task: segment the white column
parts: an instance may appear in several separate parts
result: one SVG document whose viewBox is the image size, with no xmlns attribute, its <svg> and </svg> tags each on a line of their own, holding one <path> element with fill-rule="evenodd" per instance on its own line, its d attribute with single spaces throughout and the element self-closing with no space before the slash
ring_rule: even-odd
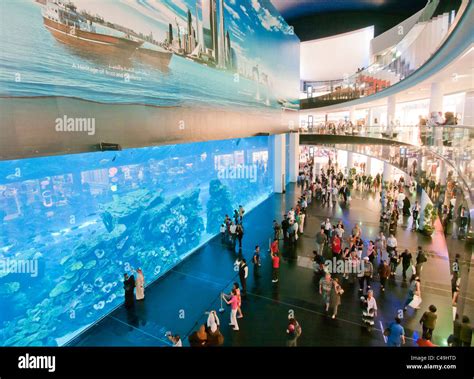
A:
<svg viewBox="0 0 474 379">
<path fill-rule="evenodd" d="M 423 153 L 424 152 L 419 152 L 416 157 L 417 165 L 417 171 L 419 175 L 422 171 L 426 171 L 426 166 L 427 162 L 426 158 Z"/>
<path fill-rule="evenodd" d="M 446 185 L 447 175 L 448 168 L 446 164 L 443 160 L 440 160 L 440 165 L 438 169 L 439 171 L 439 181 L 441 185 Z"/>
<path fill-rule="evenodd" d="M 465 125 L 474 125 L 474 91 L 471 91 L 466 93 L 465 98 L 464 108 L 462 120 L 462 124 Z"/>
<path fill-rule="evenodd" d="M 367 157 L 366 165 L 366 169 L 365 171 L 367 176 L 370 175 L 371 175 L 372 159 L 371 157 Z"/>
<path fill-rule="evenodd" d="M 273 165 L 274 163 L 273 170 L 274 176 L 273 180 L 274 184 L 274 192 L 279 193 L 285 193 L 285 160 L 286 156 L 285 152 L 286 144 L 285 134 L 278 134 L 273 136 L 273 148 L 274 156 Z"/>
<path fill-rule="evenodd" d="M 385 181 L 390 182 L 392 179 L 392 166 L 389 164 L 385 162 L 384 161 L 383 172 L 383 176 L 382 180 Z"/>
<path fill-rule="evenodd" d="M 294 183 L 297 182 L 297 178 L 299 171 L 299 157 L 300 153 L 299 144 L 299 133 L 289 133 L 289 163 L 288 161 L 289 167 L 289 181 Z"/>
<path fill-rule="evenodd" d="M 349 171 L 353 166 L 353 153 L 351 152 L 347 152 L 347 161 L 346 168 L 348 174 L 349 172 Z"/>
<path fill-rule="evenodd" d="M 430 115 L 431 113 L 432 112 L 441 112 L 443 107 L 443 96 L 442 87 L 441 83 L 436 82 L 431 84 L 430 100 L 429 109 Z"/>
<path fill-rule="evenodd" d="M 396 97 L 397 96 L 393 95 L 387 98 L 387 118 L 386 122 L 387 128 L 392 129 L 390 127 L 392 123 L 395 124 L 396 104 Z"/>
<path fill-rule="evenodd" d="M 430 117 L 434 113 L 442 112 L 443 104 L 443 96 L 442 87 L 441 83 L 436 82 L 431 84 L 430 100 L 429 109 Z M 442 126 L 434 127 L 434 146 L 442 146 L 442 142 L 443 130 Z"/>
<path fill-rule="evenodd" d="M 356 112 L 355 106 L 354 106 L 349 109 L 349 121 L 351 121 L 354 125 L 356 122 L 356 115 L 355 110 Z"/>
</svg>

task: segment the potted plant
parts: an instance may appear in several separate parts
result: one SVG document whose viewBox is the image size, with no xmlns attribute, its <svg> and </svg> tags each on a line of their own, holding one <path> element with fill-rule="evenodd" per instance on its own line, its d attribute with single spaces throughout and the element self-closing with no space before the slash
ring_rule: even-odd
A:
<svg viewBox="0 0 474 379">
<path fill-rule="evenodd" d="M 434 230 L 434 223 L 437 217 L 437 212 L 436 208 L 434 208 L 432 204 L 427 204 L 424 210 L 423 217 L 423 228 L 419 231 L 423 234 L 427 236 L 431 236 L 433 234 Z"/>
</svg>

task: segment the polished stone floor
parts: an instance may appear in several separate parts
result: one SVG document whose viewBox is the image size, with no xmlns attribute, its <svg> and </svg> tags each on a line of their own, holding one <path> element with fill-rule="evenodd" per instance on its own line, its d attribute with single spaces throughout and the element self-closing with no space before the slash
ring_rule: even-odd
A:
<svg viewBox="0 0 474 379">
<path fill-rule="evenodd" d="M 370 332 L 362 326 L 358 286 L 343 281 L 344 292 L 337 319 L 333 320 L 326 314 L 316 285 L 318 277 L 313 273 L 311 261 L 315 235 L 321 222 L 328 216 L 334 221 L 342 219 L 348 231 L 355 222 L 361 223 L 363 239 L 374 239 L 379 230 L 380 202 L 375 194 L 354 191 L 351 205 L 346 207 L 339 204 L 330 208 L 313 201 L 308 210 L 304 236 L 299 239 L 295 250 L 280 245 L 283 257 L 280 270 L 280 283 L 271 283 L 271 261 L 267 252 L 272 230 L 272 219 L 281 220 L 283 213 L 295 204 L 301 189 L 294 184 L 289 184 L 285 194 L 275 194 L 246 215 L 244 222 L 245 230 L 242 253 L 249 263 L 256 243 L 261 246 L 262 264 L 259 279 L 254 276 L 252 264 L 249 265 L 248 294 L 241 305 L 245 317 L 239 320 L 240 332 L 233 332 L 229 326 L 229 308 L 224 304 L 225 312 L 219 315 L 226 346 L 285 346 L 288 313 L 292 311 L 304 330 L 298 341 L 299 346 L 384 346 L 383 329 L 402 308 L 408 286 L 402 279 L 399 270 L 396 279 L 389 283 L 385 292 L 381 292 L 379 284 L 376 280 L 373 287 L 378 304 L 379 312 L 374 329 Z M 238 254 L 221 244 L 220 237 L 216 237 L 167 274 L 146 288 L 146 301 L 137 304 L 134 311 L 127 311 L 121 306 L 75 339 L 69 344 L 75 346 L 164 346 L 169 344 L 165 336 L 167 330 L 181 336 L 186 345 L 188 335 L 207 319 L 206 311 L 220 308 L 220 292 L 229 292 L 232 283 L 239 280 L 232 266 Z M 413 252 L 419 244 L 428 252 L 429 258 L 423 269 L 421 310 L 409 309 L 402 321 L 408 337 L 407 344 L 413 345 L 421 330 L 418 320 L 431 303 L 438 307 L 438 322 L 432 339 L 435 344 L 445 345 L 447 337 L 452 333 L 452 317 L 449 262 L 446 244 L 440 225 L 431 239 L 409 230 L 408 219 L 397 230 L 398 245 Z"/>
<path fill-rule="evenodd" d="M 456 223 L 452 223 L 447 227 L 446 242 L 448 247 L 450 263 L 452 268 L 457 253 L 460 257 L 459 259 L 462 285 L 461 283 L 461 292 L 459 295 L 458 303 L 461 304 L 461 301 L 464 305 L 463 309 L 460 305 L 459 315 L 467 315 L 472 321 L 474 318 L 474 277 L 473 273 L 474 263 L 474 253 L 472 244 L 465 243 L 465 240 L 459 240 L 455 231 L 453 234 L 453 228 L 457 228 Z"/>
</svg>

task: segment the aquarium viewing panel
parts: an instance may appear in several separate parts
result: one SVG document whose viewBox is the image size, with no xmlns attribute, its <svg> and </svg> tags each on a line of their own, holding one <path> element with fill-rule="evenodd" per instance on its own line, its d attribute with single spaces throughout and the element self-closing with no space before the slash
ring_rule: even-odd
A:
<svg viewBox="0 0 474 379">
<path fill-rule="evenodd" d="M 0 63 L 0 159 L 93 151 L 100 142 L 118 143 L 125 147 L 133 147 L 248 136 L 259 133 L 276 133 L 287 132 L 296 127 L 299 92 L 299 40 L 268 0 L 162 0 L 158 1 L 70 0 L 7 0 L 0 3 L 2 18 L 0 25 L 1 48 Z"/>
<path fill-rule="evenodd" d="M 273 155 L 271 145 L 272 137 L 254 137 L 250 138 L 132 149 L 116 152 L 88 153 L 0 162 L 0 329 L 0 346 L 61 346 L 123 302 L 123 273 L 141 267 L 148 284 L 178 264 L 188 255 L 218 233 L 225 214 L 231 215 L 241 204 L 248 211 L 269 196 L 273 190 Z"/>
</svg>

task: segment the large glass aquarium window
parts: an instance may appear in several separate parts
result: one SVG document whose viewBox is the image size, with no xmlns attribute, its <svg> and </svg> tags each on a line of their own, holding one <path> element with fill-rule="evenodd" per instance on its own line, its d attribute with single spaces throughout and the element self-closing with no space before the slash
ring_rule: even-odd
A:
<svg viewBox="0 0 474 379">
<path fill-rule="evenodd" d="M 124 150 L 116 152 L 89 153 L 0 162 L 0 346 L 61 346 L 123 302 L 122 280 L 124 271 L 141 266 L 149 283 L 158 278 L 215 235 L 225 214 L 229 214 L 241 204 L 249 210 L 267 198 L 273 191 L 272 156 L 269 136 Z"/>
</svg>

